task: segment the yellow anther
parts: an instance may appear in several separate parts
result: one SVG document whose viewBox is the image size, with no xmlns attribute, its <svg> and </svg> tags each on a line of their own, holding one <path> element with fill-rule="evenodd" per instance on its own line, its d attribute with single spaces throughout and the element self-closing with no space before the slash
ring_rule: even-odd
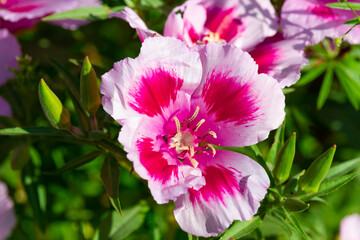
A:
<svg viewBox="0 0 360 240">
<path fill-rule="evenodd" d="M 180 127 L 181 127 L 179 119 L 175 116 L 173 118 L 175 122 L 177 130 L 177 133 L 180 133 Z"/>
<path fill-rule="evenodd" d="M 201 119 L 196 125 L 195 129 L 192 131 L 196 132 L 205 121 L 205 119 Z"/>
<path fill-rule="evenodd" d="M 200 106 L 197 106 L 193 115 L 189 118 L 184 121 L 185 122 L 190 122 L 194 120 L 197 116 L 200 108 L 198 107 Z"/>
<path fill-rule="evenodd" d="M 200 164 L 193 158 L 189 158 L 190 161 L 194 168 L 198 168 L 196 167 Z"/>
<path fill-rule="evenodd" d="M 208 36 L 204 37 L 203 39 L 204 43 L 205 41 L 210 42 L 222 43 L 227 42 L 223 39 L 220 39 L 220 34 L 216 32 L 214 33 L 215 32 L 210 32 Z"/>
<path fill-rule="evenodd" d="M 194 146 L 190 146 L 189 149 L 191 158 L 192 157 L 193 157 L 195 153 L 194 148 Z"/>
<path fill-rule="evenodd" d="M 213 131 L 209 131 L 206 133 L 205 134 L 203 138 L 204 140 L 206 136 L 210 135 L 214 136 L 212 137 L 216 139 L 217 137 L 216 133 Z"/>
<path fill-rule="evenodd" d="M 215 156 L 216 152 L 216 150 L 212 144 L 207 144 L 208 145 L 205 145 L 211 149 L 213 153 L 213 158 Z"/>
</svg>

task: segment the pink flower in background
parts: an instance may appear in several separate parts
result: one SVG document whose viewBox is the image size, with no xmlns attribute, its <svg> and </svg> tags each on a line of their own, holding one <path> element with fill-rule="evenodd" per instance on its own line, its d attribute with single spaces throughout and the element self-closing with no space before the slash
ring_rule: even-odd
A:
<svg viewBox="0 0 360 240">
<path fill-rule="evenodd" d="M 336 9 L 328 7 L 324 4 L 339 2 L 336 0 L 286 0 L 282 8 L 281 17 L 281 25 L 285 38 L 294 37 L 306 37 L 306 45 L 313 45 L 323 40 L 325 37 L 336 38 L 343 37 L 341 36 L 353 26 L 350 25 L 344 25 L 345 22 L 356 17 L 352 11 L 348 10 Z M 344 39 L 352 44 L 360 44 L 360 26 L 356 26 Z M 360 0 L 352 0 L 351 2 L 360 3 Z M 357 11 L 359 15 L 360 11 Z"/>
<path fill-rule="evenodd" d="M 360 240 L 360 215 L 358 214 L 352 214 L 343 218 L 340 224 L 340 240 Z"/>
<path fill-rule="evenodd" d="M 42 17 L 55 13 L 61 12 L 82 7 L 91 6 L 97 6 L 101 4 L 101 2 L 97 0 L 62 0 L 60 1 L 54 0 L 3 0 L 0 3 L 0 28 L 6 28 L 13 32 L 26 28 L 30 28 L 40 21 Z M 73 29 L 88 22 L 86 21 L 81 21 L 65 20 L 63 21 L 55 21 L 54 23 L 62 26 L 66 28 Z"/>
<path fill-rule="evenodd" d="M 9 71 L 9 67 L 10 68 L 16 69 L 18 65 L 16 57 L 20 57 L 21 55 L 20 45 L 18 43 L 16 37 L 11 34 L 7 29 L 0 29 L 0 51 L 1 55 L 0 62 L 0 85 L 4 84 L 7 79 L 13 77 L 13 74 Z M 0 116 L 10 116 L 12 115 L 10 106 L 4 99 L 0 97 Z"/>
<path fill-rule="evenodd" d="M 0 240 L 4 240 L 8 238 L 10 236 L 11 232 L 14 227 L 16 223 L 15 212 L 14 214 L 13 204 L 12 200 L 8 197 L 8 191 L 6 185 L 2 182 L 0 180 L 0 233 Z"/>
<path fill-rule="evenodd" d="M 123 126 L 118 139 L 128 153 L 128 159 L 133 161 L 135 171 L 143 178 L 148 180 L 148 185 L 155 200 L 160 204 L 175 200 L 175 217 L 182 229 L 192 234 L 202 236 L 214 236 L 222 232 L 235 220 L 249 220 L 257 211 L 269 185 L 269 179 L 264 169 L 253 160 L 241 154 L 223 150 L 216 150 L 214 146 L 245 146 L 254 144 L 267 138 L 269 131 L 278 127 L 284 119 L 284 96 L 278 82 L 265 74 L 257 74 L 257 66 L 252 58 L 240 49 L 228 44 L 212 43 L 198 47 L 197 51 L 188 48 L 185 43 L 174 38 L 156 37 L 145 39 L 140 54 L 136 59 L 127 58 L 114 64 L 114 68 L 102 76 L 101 92 L 104 95 L 102 101 L 104 109 Z"/>
<path fill-rule="evenodd" d="M 231 43 L 249 52 L 255 59 L 259 67 L 260 73 L 265 73 L 274 78 L 280 83 L 282 87 L 289 86 L 295 83 L 300 77 L 300 68 L 307 63 L 303 50 L 305 46 L 302 41 L 295 39 L 288 39 L 284 40 L 280 34 L 272 37 L 276 33 L 278 25 L 275 10 L 269 1 L 235 1 L 231 0 L 223 1 L 206 1 L 190 0 L 173 10 L 168 17 L 165 25 L 164 36 L 170 36 L 175 37 L 184 41 L 190 46 L 194 46 L 198 43 L 221 42 L 226 42 Z M 125 8 L 125 10 L 120 12 L 111 14 L 110 17 L 117 17 L 129 22 L 130 26 L 136 29 L 141 41 L 148 37 L 152 37 L 160 34 L 148 29 L 146 25 L 134 11 L 129 8 Z"/>
</svg>

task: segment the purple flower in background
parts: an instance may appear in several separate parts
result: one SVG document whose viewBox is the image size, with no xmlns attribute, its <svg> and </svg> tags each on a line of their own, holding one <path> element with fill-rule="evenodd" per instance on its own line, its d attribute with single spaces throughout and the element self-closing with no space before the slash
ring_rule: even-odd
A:
<svg viewBox="0 0 360 240">
<path fill-rule="evenodd" d="M 1 55 L 0 62 L 0 85 L 4 84 L 7 79 L 13 77 L 13 74 L 9 71 L 9 67 L 10 68 L 16 69 L 18 65 L 16 58 L 21 56 L 20 46 L 17 41 L 16 37 L 11 34 L 7 29 L 0 29 L 0 51 Z M 0 97 L 0 116 L 11 116 L 12 114 L 11 109 L 8 103 L 4 99 Z"/>
<path fill-rule="evenodd" d="M 252 55 L 259 66 L 259 73 L 265 73 L 274 78 L 279 82 L 282 87 L 289 86 L 295 83 L 300 77 L 300 70 L 303 65 L 307 64 L 307 60 L 304 56 L 303 50 L 305 46 L 303 42 L 296 39 L 285 39 L 279 34 L 275 35 L 278 27 L 276 13 L 270 1 L 235 1 L 231 0 L 221 1 L 212 0 L 208 1 L 190 0 L 173 10 L 168 17 L 165 25 L 164 36 L 172 36 L 184 41 L 191 47 L 198 43 L 221 42 L 225 42 L 230 43 L 247 51 Z M 134 11 L 129 8 L 125 8 L 125 10 L 120 12 L 111 14 L 110 17 L 119 17 L 130 23 L 130 26 L 136 29 L 141 41 L 148 37 L 152 37 L 160 34 L 148 29 L 146 25 Z"/>
<path fill-rule="evenodd" d="M 11 232 L 14 227 L 16 223 L 16 219 L 13 207 L 14 207 L 13 204 L 12 200 L 8 197 L 8 191 L 6 185 L 2 182 L 0 180 L 0 233 L 0 240 L 4 240 L 8 238 L 10 236 Z"/>
<path fill-rule="evenodd" d="M 0 3 L 0 28 L 6 28 L 13 32 L 26 28 L 30 28 L 40 21 L 42 17 L 55 13 L 61 12 L 82 7 L 91 6 L 97 6 L 102 3 L 97 0 L 63 0 L 59 1 L 55 0 L 2 0 Z M 87 23 L 87 21 L 67 20 L 62 21 L 54 21 L 54 23 L 70 29 L 74 29 L 79 26 Z"/>
<path fill-rule="evenodd" d="M 154 37 L 145 39 L 140 54 L 136 59 L 127 58 L 114 64 L 114 68 L 102 76 L 101 92 L 104 96 L 102 100 L 104 109 L 123 126 L 118 139 L 128 153 L 128 158 L 133 162 L 135 171 L 143 178 L 148 180 L 148 185 L 155 200 L 161 204 L 174 199 L 176 207 L 174 211 L 175 217 L 182 229 L 192 234 L 200 236 L 214 236 L 222 232 L 235 220 L 249 220 L 257 211 L 270 183 L 265 170 L 253 160 L 241 154 L 223 150 L 216 150 L 214 146 L 245 146 L 254 144 L 267 138 L 269 131 L 277 128 L 284 119 L 284 96 L 278 82 L 265 74 L 257 74 L 257 66 L 251 57 L 240 49 L 228 44 L 212 43 L 189 49 L 185 43 L 174 38 L 162 37 Z"/>
<path fill-rule="evenodd" d="M 323 40 L 325 37 L 336 38 L 340 37 L 351 28 L 351 25 L 344 25 L 345 22 L 356 17 L 354 13 L 350 10 L 337 9 L 328 7 L 324 4 L 339 2 L 336 0 L 286 0 L 282 8 L 281 17 L 281 25 L 285 38 L 294 37 L 306 38 L 306 45 L 313 45 Z M 343 39 L 352 44 L 360 44 L 360 27 L 358 25 Z M 360 0 L 353 0 L 350 2 L 360 3 Z M 359 15 L 360 11 L 357 11 Z"/>
<path fill-rule="evenodd" d="M 340 240 L 360 240 L 360 215 L 358 214 L 352 214 L 343 218 L 340 224 Z"/>
</svg>

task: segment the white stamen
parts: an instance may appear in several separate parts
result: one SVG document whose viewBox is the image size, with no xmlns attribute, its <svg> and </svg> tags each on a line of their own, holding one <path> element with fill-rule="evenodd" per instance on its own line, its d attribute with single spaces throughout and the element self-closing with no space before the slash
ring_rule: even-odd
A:
<svg viewBox="0 0 360 240">
<path fill-rule="evenodd" d="M 217 137 L 216 133 L 213 131 L 208 131 L 208 133 L 207 131 L 203 137 L 204 140 L 206 136 L 210 135 L 214 136 L 212 137 L 216 139 Z"/>
<path fill-rule="evenodd" d="M 212 144 L 207 144 L 208 145 L 205 145 L 211 149 L 213 153 L 213 158 L 215 156 L 216 152 L 216 150 Z"/>
<path fill-rule="evenodd" d="M 196 132 L 205 121 L 205 119 L 201 119 L 196 125 L 195 129 L 192 131 Z"/>
<path fill-rule="evenodd" d="M 190 156 L 193 157 L 195 153 L 194 148 L 194 146 L 190 146 L 189 148 L 190 152 Z"/>
<path fill-rule="evenodd" d="M 177 133 L 180 133 L 180 127 L 181 127 L 179 119 L 175 116 L 173 118 L 175 122 L 177 130 Z"/>
<path fill-rule="evenodd" d="M 197 106 L 193 115 L 189 118 L 184 121 L 185 122 L 190 122 L 194 120 L 197 116 L 200 108 L 198 107 L 200 106 Z"/>
<path fill-rule="evenodd" d="M 190 157 L 189 159 L 194 168 L 198 168 L 197 167 L 199 164 L 195 159 Z"/>
</svg>

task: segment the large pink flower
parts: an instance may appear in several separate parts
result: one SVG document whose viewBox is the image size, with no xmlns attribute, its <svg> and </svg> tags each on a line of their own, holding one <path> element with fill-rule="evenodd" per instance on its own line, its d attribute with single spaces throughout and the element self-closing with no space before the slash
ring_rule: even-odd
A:
<svg viewBox="0 0 360 240">
<path fill-rule="evenodd" d="M 214 236 L 223 231 L 235 220 L 249 220 L 256 212 L 269 186 L 269 179 L 263 168 L 253 160 L 241 154 L 222 150 L 216 150 L 214 146 L 245 146 L 254 144 L 267 138 L 269 131 L 278 127 L 284 119 L 284 95 L 277 81 L 266 75 L 257 73 L 257 66 L 252 58 L 240 49 L 228 44 L 213 43 L 189 49 L 185 43 L 174 38 L 162 37 L 154 37 L 145 39 L 140 54 L 136 59 L 128 58 L 114 64 L 114 68 L 102 76 L 101 92 L 104 96 L 102 100 L 104 109 L 123 126 L 118 139 L 128 153 L 129 160 L 133 161 L 135 171 L 143 178 L 147 180 L 152 195 L 158 203 L 165 203 L 172 199 L 176 203 L 175 216 L 181 228 L 189 233 L 201 236 Z"/>
<path fill-rule="evenodd" d="M 277 18 L 274 9 L 269 1 L 235 1 L 231 0 L 221 1 L 208 1 L 190 0 L 173 10 L 168 17 L 165 25 L 164 36 L 170 36 L 175 37 L 184 41 L 190 46 L 194 46 L 198 43 L 219 42 L 228 42 L 249 52 L 255 58 L 256 62 L 259 66 L 260 73 L 265 73 L 274 78 L 280 83 L 282 87 L 289 86 L 295 83 L 300 77 L 300 68 L 307 63 L 303 50 L 305 46 L 302 41 L 295 39 L 288 39 L 284 40 L 280 34 L 275 35 L 277 28 Z M 129 8 L 125 8 L 125 10 L 118 13 L 114 13 L 109 16 L 114 17 L 119 17 L 130 23 L 130 26 L 136 29 L 141 41 L 148 37 L 152 37 L 160 34 L 148 29 L 146 25 L 134 11 Z"/>
<path fill-rule="evenodd" d="M 360 215 L 358 214 L 351 214 L 353 215 L 346 216 L 346 217 L 342 219 L 340 226 L 340 240 L 360 240 Z"/>
<path fill-rule="evenodd" d="M 36 23 L 41 20 L 41 18 L 50 14 L 61 12 L 82 7 L 89 6 L 96 6 L 101 4 L 101 2 L 97 0 L 63 0 L 59 1 L 53 0 L 2 0 L 0 3 L 0 28 L 6 28 L 13 32 L 22 29 L 32 27 Z M 55 23 L 60 25 L 66 28 L 73 29 L 81 25 L 86 23 L 88 21 L 73 21 L 66 20 L 64 21 L 56 21 Z"/>
<path fill-rule="evenodd" d="M 305 37 L 308 45 L 313 45 L 321 41 L 326 37 L 334 38 L 338 38 L 351 28 L 351 25 L 344 25 L 345 22 L 355 17 L 355 14 L 351 11 L 331 8 L 326 6 L 325 4 L 339 2 L 336 0 L 286 0 L 282 8 L 281 17 L 281 24 L 284 35 L 286 38 L 293 37 Z M 352 44 L 360 44 L 360 26 L 356 26 L 344 39 Z M 360 0 L 354 0 L 350 1 L 360 3 Z M 359 10 L 357 14 L 360 14 Z"/>
<path fill-rule="evenodd" d="M 0 240 L 7 239 L 11 233 L 11 232 L 15 225 L 16 221 L 15 215 L 14 213 L 13 204 L 12 200 L 8 197 L 8 191 L 6 185 L 2 182 L 0 180 L 0 233 Z"/>
</svg>

